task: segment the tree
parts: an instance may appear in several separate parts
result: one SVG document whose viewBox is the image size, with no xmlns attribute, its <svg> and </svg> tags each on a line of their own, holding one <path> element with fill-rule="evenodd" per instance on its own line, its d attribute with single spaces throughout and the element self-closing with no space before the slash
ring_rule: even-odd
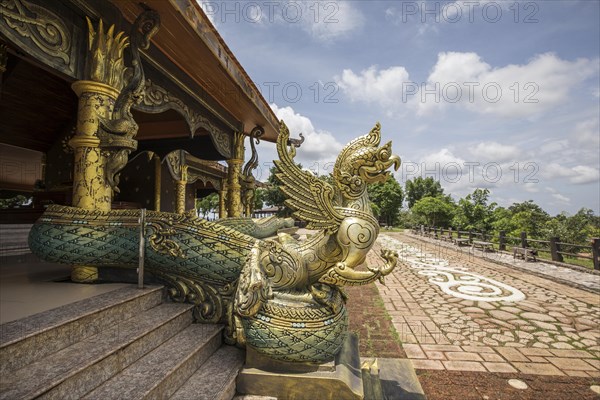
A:
<svg viewBox="0 0 600 400">
<path fill-rule="evenodd" d="M 592 209 L 582 208 L 575 215 L 571 216 L 564 212 L 547 221 L 544 230 L 547 237 L 559 237 L 561 242 L 585 245 L 589 245 L 591 238 L 596 237 L 600 237 L 600 216 L 596 216 Z"/>
<path fill-rule="evenodd" d="M 448 227 L 453 217 L 455 210 L 455 206 L 444 197 L 435 197 L 427 196 L 417 201 L 410 210 L 416 216 L 418 221 L 425 223 L 429 226 L 444 227 Z"/>
<path fill-rule="evenodd" d="M 507 233 L 511 233 L 517 228 L 515 223 L 512 218 L 512 213 L 509 209 L 502 207 L 498 207 L 493 210 L 492 218 L 493 222 L 492 223 L 493 230 L 497 233 L 503 231 Z"/>
<path fill-rule="evenodd" d="M 395 225 L 398 221 L 399 214 L 401 209 L 404 197 L 404 194 L 400 185 L 392 174 L 385 182 L 378 182 L 368 186 L 368 191 L 371 202 L 378 208 L 372 211 L 378 211 L 379 218 L 385 221 L 386 225 L 391 226 Z"/>
<path fill-rule="evenodd" d="M 199 210 L 205 220 L 209 213 L 217 209 L 219 205 L 219 197 L 217 193 L 214 192 L 202 198 L 196 200 L 196 209 Z"/>
<path fill-rule="evenodd" d="M 477 188 L 474 192 L 459 200 L 456 214 L 453 220 L 453 225 L 460 229 L 473 230 L 483 232 L 490 232 L 493 226 L 494 218 L 493 212 L 497 205 L 496 203 L 488 204 L 489 193 L 489 189 L 481 189 Z"/>
<path fill-rule="evenodd" d="M 275 207 L 279 207 L 280 211 L 276 214 L 281 217 L 287 217 L 291 216 L 292 212 L 284 203 L 287 198 L 281 190 L 280 188 L 282 185 L 281 181 L 277 178 L 276 174 L 278 170 L 276 166 L 270 167 L 270 174 L 267 181 L 268 186 L 265 192 L 264 197 L 264 201 L 268 206 Z"/>
<path fill-rule="evenodd" d="M 444 195 L 444 191 L 439 181 L 436 181 L 431 177 L 424 178 L 420 177 L 416 177 L 412 180 L 407 180 L 405 185 L 407 202 L 409 208 L 412 208 L 417 201 L 425 197 L 436 197 Z"/>
<path fill-rule="evenodd" d="M 255 191 L 254 202 L 254 210 L 258 210 L 262 209 L 265 201 L 266 191 L 266 189 L 257 188 Z"/>
<path fill-rule="evenodd" d="M 519 236 L 521 232 L 526 232 L 529 237 L 541 238 L 541 237 L 546 236 L 544 231 L 546 224 L 550 219 L 549 214 L 531 200 L 520 203 L 514 203 L 508 208 L 512 215 L 512 222 L 515 228 L 514 228 L 510 236 Z"/>
</svg>

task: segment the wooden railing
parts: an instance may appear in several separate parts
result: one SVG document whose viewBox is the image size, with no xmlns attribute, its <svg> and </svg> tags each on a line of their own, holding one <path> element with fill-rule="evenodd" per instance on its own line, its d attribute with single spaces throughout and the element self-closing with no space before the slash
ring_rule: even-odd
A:
<svg viewBox="0 0 600 400">
<path fill-rule="evenodd" d="M 444 228 L 432 227 L 421 225 L 412 228 L 413 233 L 435 238 L 454 242 L 458 244 L 462 243 L 471 245 L 475 242 L 491 242 L 497 245 L 499 251 L 510 251 L 515 247 L 533 250 L 539 253 L 547 254 L 552 261 L 563 262 L 573 264 L 566 260 L 564 256 L 580 260 L 591 260 L 595 270 L 600 270 L 600 238 L 596 238 L 592 239 L 590 245 L 585 245 L 561 242 L 559 237 L 553 237 L 548 240 L 543 240 L 528 238 L 526 232 L 521 232 L 519 237 L 515 237 L 507 236 L 504 231 L 500 231 L 498 235 L 494 235 L 483 232 L 455 230 L 451 228 Z"/>
</svg>

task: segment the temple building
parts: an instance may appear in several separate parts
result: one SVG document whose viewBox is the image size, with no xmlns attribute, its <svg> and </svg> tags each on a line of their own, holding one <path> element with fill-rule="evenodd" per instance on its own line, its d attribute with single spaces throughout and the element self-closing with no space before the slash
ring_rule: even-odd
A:
<svg viewBox="0 0 600 400">
<path fill-rule="evenodd" d="M 92 0 L 53 1 L 10 0 L 0 3 L 0 147 L 1 161 L 0 188 L 1 198 L 8 199 L 20 194 L 33 200 L 27 207 L 0 210 L 3 224 L 33 223 L 49 203 L 99 209 L 132 208 L 182 213 L 195 208 L 195 199 L 216 191 L 220 197 L 219 216 L 239 216 L 244 214 L 242 169 L 245 137 L 254 134 L 267 142 L 276 140 L 279 123 L 266 101 L 196 2 L 192 0 L 176 1 L 152 0 L 143 3 L 133 0 L 98 1 Z M 142 70 L 142 89 L 128 111 L 138 126 L 138 131 L 98 137 L 100 119 L 117 119 L 113 112 L 122 112 L 129 76 Z M 132 34 L 134 23 L 145 10 L 152 10 L 160 21 L 143 21 L 156 24 L 156 33 L 145 47 Z M 133 51 L 139 53 L 140 69 L 134 69 Z"/>
<path fill-rule="evenodd" d="M 380 229 L 368 200 L 367 185 L 386 178 L 390 167 L 398 168 L 401 160 L 391 152 L 391 142 L 381 146 L 381 126 L 377 123 L 368 133 L 348 143 L 336 160 L 333 185 L 300 167 L 294 159 L 303 139 L 291 138 L 289 129 L 277 117 L 195 0 L 1 0 L 0 15 L 0 400 L 45 398 L 130 399 L 232 399 L 239 394 L 299 399 L 384 399 L 383 380 L 398 382 L 396 375 L 379 376 L 378 359 L 360 360 L 358 337 L 350 331 L 343 285 L 363 285 L 382 280 L 394 270 L 399 254 L 382 250 L 382 264 L 359 271 Z M 255 215 L 257 145 L 261 140 L 276 142 L 278 179 L 296 220 L 309 230 L 299 235 L 293 218 L 277 218 L 270 209 Z M 208 220 L 197 217 L 196 199 L 218 192 L 218 220 Z M 382 364 L 385 370 L 415 375 L 411 365 L 400 360 Z"/>
</svg>

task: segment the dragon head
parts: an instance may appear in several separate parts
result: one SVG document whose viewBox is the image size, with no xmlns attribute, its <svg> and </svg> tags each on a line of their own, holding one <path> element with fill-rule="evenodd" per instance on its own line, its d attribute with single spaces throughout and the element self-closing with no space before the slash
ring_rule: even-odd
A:
<svg viewBox="0 0 600 400">
<path fill-rule="evenodd" d="M 390 174 L 388 170 L 393 164 L 395 171 L 400 167 L 400 158 L 396 155 L 392 155 L 391 141 L 380 147 L 379 147 L 381 136 L 381 127 L 378 122 L 373 129 L 367 134 L 352 141 L 342 150 L 336 161 L 333 172 L 334 179 L 339 189 L 344 196 L 351 199 L 355 199 L 363 195 L 366 189 L 367 184 L 386 181 Z"/>
</svg>

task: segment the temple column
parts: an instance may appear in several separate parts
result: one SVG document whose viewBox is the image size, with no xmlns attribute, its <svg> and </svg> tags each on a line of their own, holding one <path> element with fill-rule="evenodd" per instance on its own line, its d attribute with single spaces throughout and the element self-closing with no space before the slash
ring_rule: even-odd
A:
<svg viewBox="0 0 600 400">
<path fill-rule="evenodd" d="M 129 40 L 122 32 L 116 34 L 112 26 L 106 33 L 101 19 L 96 32 L 88 18 L 89 38 L 85 80 L 77 81 L 72 84 L 72 88 L 79 98 L 76 131 L 69 144 L 74 150 L 73 196 L 72 206 L 90 210 L 110 211 L 113 192 L 105 178 L 105 156 L 101 149 L 98 134 L 100 118 L 109 119 L 112 114 L 114 104 L 124 85 L 123 76 L 126 68 L 123 62 L 123 52 Z M 98 271 L 96 267 L 86 266 L 74 266 L 70 278 L 75 282 L 92 282 L 98 279 Z"/>
<path fill-rule="evenodd" d="M 161 170 L 162 166 L 160 158 L 156 154 L 154 157 L 155 173 L 154 182 L 155 180 L 154 195 L 154 207 L 155 211 L 160 211 L 161 205 L 161 186 L 162 172 Z"/>
<path fill-rule="evenodd" d="M 179 214 L 184 214 L 185 212 L 186 195 L 187 175 L 187 171 L 188 165 L 181 165 L 181 179 L 176 180 L 176 212 Z"/>
<path fill-rule="evenodd" d="M 240 217 L 242 213 L 241 188 L 240 179 L 242 171 L 242 166 L 244 162 L 244 134 L 240 132 L 234 132 L 234 158 L 227 160 L 228 168 L 228 217 Z"/>
<path fill-rule="evenodd" d="M 241 171 L 243 160 L 237 159 L 227 160 L 228 166 L 228 193 L 227 197 L 228 209 L 227 217 L 240 217 L 242 212 L 241 195 L 241 186 L 239 182 L 239 178 Z"/>
<path fill-rule="evenodd" d="M 221 184 L 221 190 L 219 190 L 219 217 L 220 219 L 228 217 L 227 216 L 227 208 L 226 204 L 227 188 L 225 180 L 223 180 Z"/>
</svg>

